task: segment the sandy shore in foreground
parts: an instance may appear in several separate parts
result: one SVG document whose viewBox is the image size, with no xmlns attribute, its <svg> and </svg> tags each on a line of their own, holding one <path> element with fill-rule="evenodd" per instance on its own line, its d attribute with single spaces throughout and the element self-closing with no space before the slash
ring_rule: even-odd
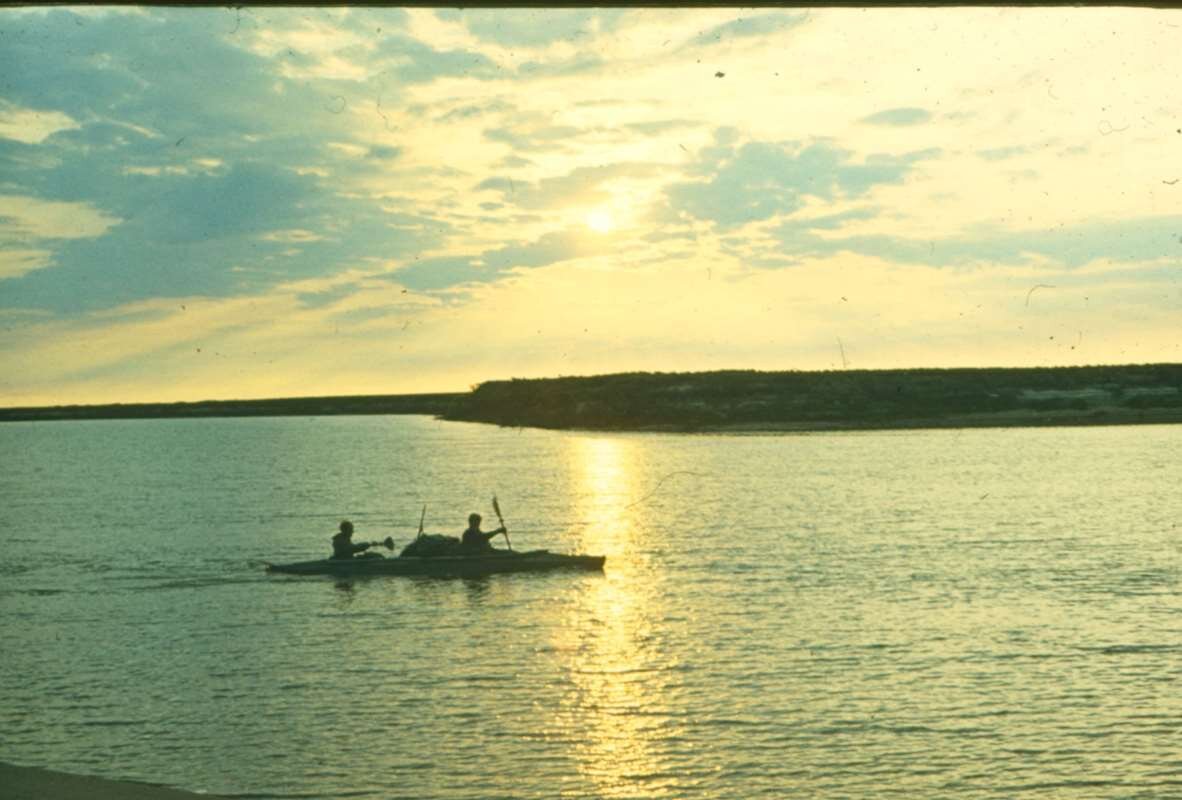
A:
<svg viewBox="0 0 1182 800">
<path fill-rule="evenodd" d="M 215 798 L 215 796 L 195 793 L 148 784 L 109 780 L 96 777 L 67 774 L 37 768 L 16 766 L 0 762 L 0 800 L 192 800 L 196 798 Z"/>
</svg>

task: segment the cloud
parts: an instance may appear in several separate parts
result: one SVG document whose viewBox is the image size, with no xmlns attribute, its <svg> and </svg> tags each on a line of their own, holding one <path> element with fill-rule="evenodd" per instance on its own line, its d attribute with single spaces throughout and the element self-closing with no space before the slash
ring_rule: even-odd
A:
<svg viewBox="0 0 1182 800">
<path fill-rule="evenodd" d="M 932 117 L 931 113 L 921 108 L 906 107 L 886 110 L 864 117 L 860 121 L 866 124 L 892 126 L 907 126 L 919 124 L 930 121 Z"/>
<path fill-rule="evenodd" d="M 66 114 L 56 111 L 44 111 L 27 108 L 19 108 L 0 99 L 0 137 L 11 139 L 28 144 L 37 144 L 56 132 L 78 127 L 78 123 Z"/>
<path fill-rule="evenodd" d="M 490 190 L 500 192 L 502 201 L 526 209 L 553 209 L 596 205 L 611 198 L 605 186 L 615 180 L 647 177 L 661 170 L 659 165 L 641 162 L 624 162 L 613 164 L 577 168 L 563 175 L 546 178 L 533 182 L 520 181 L 500 176 L 484 180 L 476 186 L 477 191 Z"/>
<path fill-rule="evenodd" d="M 428 216 L 391 213 L 364 196 L 346 197 L 335 194 L 321 178 L 261 163 L 232 164 L 223 174 L 124 176 L 116 182 L 104 176 L 99 184 L 107 187 L 104 206 L 118 210 L 123 222 L 92 239 L 57 241 L 52 266 L 8 281 L 0 307 L 46 308 L 63 312 L 102 308 L 154 297 L 203 296 L 222 297 L 258 291 L 290 280 L 343 270 L 367 257 L 395 258 L 441 244 L 452 228 L 448 222 Z"/>
<path fill-rule="evenodd" d="M 920 239 L 886 235 L 821 236 L 817 233 L 834 226 L 810 220 L 789 220 L 775 229 L 778 251 L 796 256 L 822 257 L 844 252 L 858 253 L 898 263 L 943 267 L 970 266 L 984 264 L 1014 265 L 1042 261 L 1074 269 L 1101 260 L 1125 262 L 1154 261 L 1172 255 L 1182 266 L 1182 244 L 1178 231 L 1182 230 L 1182 216 L 1158 216 L 1119 221 L 1086 223 L 1049 229 L 1008 230 L 982 229 L 955 235 Z M 859 218 L 848 215 L 843 221 Z"/>
<path fill-rule="evenodd" d="M 511 154 L 498 161 L 496 166 L 501 166 L 509 168 L 517 168 L 533 166 L 534 162 L 516 155 Z"/>
<path fill-rule="evenodd" d="M 441 19 L 460 22 L 474 35 L 484 41 L 508 47 L 544 47 L 556 41 L 576 42 L 611 32 L 618 26 L 626 11 L 614 9 L 530 9 L 511 14 L 499 9 L 440 9 L 435 12 Z"/>
<path fill-rule="evenodd" d="M 261 238 L 266 241 L 271 241 L 291 243 L 302 243 L 322 240 L 324 237 L 311 231 L 299 229 L 273 231 L 265 234 Z"/>
<path fill-rule="evenodd" d="M 902 183 L 917 162 L 937 155 L 935 150 L 917 151 L 901 155 L 873 154 L 855 162 L 852 153 L 824 141 L 785 144 L 753 141 L 736 146 L 734 131 L 721 128 L 716 134 L 715 143 L 700 151 L 700 159 L 690 172 L 704 179 L 673 184 L 667 191 L 668 206 L 674 217 L 681 212 L 693 218 L 711 221 L 725 228 L 768 219 L 800 209 L 808 198 L 830 201 L 860 197 L 876 186 Z"/>
<path fill-rule="evenodd" d="M 488 140 L 506 144 L 519 151 L 565 150 L 572 141 L 587 133 L 586 129 L 568 125 L 556 125 L 549 121 L 538 119 L 484 130 L 483 135 Z"/>
<path fill-rule="evenodd" d="M 527 78 L 554 77 L 566 77 L 582 74 L 600 69 L 607 63 L 602 57 L 595 53 L 580 53 L 568 58 L 543 61 L 527 61 L 518 66 L 517 73 L 520 77 Z"/>
<path fill-rule="evenodd" d="M 476 255 L 439 257 L 416 261 L 391 273 L 390 278 L 409 288 L 422 291 L 445 289 L 467 284 L 494 282 L 513 269 L 544 267 L 571 260 L 610 252 L 615 245 L 608 239 L 591 235 L 577 228 L 547 232 L 536 240 L 511 244 L 488 250 Z"/>
<path fill-rule="evenodd" d="M 645 135 L 655 135 L 675 130 L 697 127 L 700 123 L 693 120 L 683 119 L 667 119 L 628 123 L 623 126 L 626 130 L 635 132 Z"/>
<path fill-rule="evenodd" d="M 358 50 L 356 55 L 365 59 L 371 74 L 387 76 L 398 84 L 421 84 L 447 77 L 491 78 L 500 76 L 501 68 L 496 62 L 483 53 L 460 49 L 438 50 L 412 37 L 399 33 L 382 36 L 373 49 Z"/>
<path fill-rule="evenodd" d="M 46 250 L 5 248 L 0 245 L 0 280 L 17 277 L 51 265 L 51 252 Z"/>
<path fill-rule="evenodd" d="M 477 104 L 468 104 L 456 107 L 435 118 L 436 122 L 444 123 L 470 119 L 482 116 L 511 111 L 515 108 L 507 102 L 496 100 L 485 102 Z"/>
<path fill-rule="evenodd" d="M 0 240 L 73 239 L 99 237 L 121 220 L 106 214 L 87 203 L 46 201 L 29 196 L 0 195 Z"/>
<path fill-rule="evenodd" d="M 728 42 L 738 39 L 766 36 L 784 31 L 798 26 L 808 19 L 809 14 L 785 14 L 775 13 L 735 19 L 702 32 L 687 42 L 685 47 L 698 47 Z"/>
</svg>

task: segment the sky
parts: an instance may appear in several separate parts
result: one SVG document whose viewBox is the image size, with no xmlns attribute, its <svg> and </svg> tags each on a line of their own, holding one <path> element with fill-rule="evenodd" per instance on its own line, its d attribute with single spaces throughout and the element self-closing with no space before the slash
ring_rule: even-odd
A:
<svg viewBox="0 0 1182 800">
<path fill-rule="evenodd" d="M 1182 362 L 1182 11 L 1132 8 L 598 9 L 11 7 L 0 11 L 0 406 L 459 391 L 486 380 L 635 371 L 874 369 L 904 367 L 1031 366 Z"/>
</svg>

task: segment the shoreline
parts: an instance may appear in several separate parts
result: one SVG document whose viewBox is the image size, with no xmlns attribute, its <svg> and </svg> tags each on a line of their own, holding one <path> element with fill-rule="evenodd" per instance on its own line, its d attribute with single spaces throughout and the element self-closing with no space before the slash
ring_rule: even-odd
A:
<svg viewBox="0 0 1182 800">
<path fill-rule="evenodd" d="M 468 416 L 395 411 L 354 413 L 316 412 L 297 414 L 275 413 L 133 416 L 102 416 L 26 415 L 7 417 L 0 410 L 0 422 L 40 423 L 69 421 L 82 422 L 175 419 L 239 419 L 284 417 L 389 416 L 431 416 L 437 420 L 447 422 L 578 433 L 711 434 L 734 435 L 763 435 L 854 432 L 1072 427 L 1097 427 L 1182 424 L 1182 409 L 1147 409 L 1139 410 L 1107 408 L 1083 414 L 1076 412 L 1005 412 L 990 414 L 885 420 L 797 420 L 693 424 L 676 422 L 621 425 L 558 424 L 533 421 L 516 421 Z"/>
<path fill-rule="evenodd" d="M 976 417 L 956 417 L 883 421 L 797 421 L 688 425 L 672 423 L 637 426 L 603 427 L 563 425 L 516 424 L 492 420 L 440 418 L 447 421 L 498 426 L 504 428 L 527 428 L 578 433 L 718 434 L 735 435 L 759 435 L 940 430 L 1126 426 L 1131 425 L 1159 425 L 1182 424 L 1182 413 L 1170 411 L 1156 413 L 1152 412 L 1106 413 L 1102 415 L 984 415 Z"/>
<path fill-rule="evenodd" d="M 496 380 L 477 384 L 470 392 L 408 395 L 364 395 L 44 407 L 0 408 L 0 422 L 114 419 L 374 415 L 420 414 L 446 421 L 570 431 L 700 433 L 787 433 L 848 431 L 1163 424 L 1182 424 L 1182 363 L 1077 367 L 854 370 L 808 372 L 736 370 L 688 373 L 620 373 L 580 377 Z"/>
<path fill-rule="evenodd" d="M 197 798 L 216 800 L 219 796 L 188 791 L 155 784 L 116 780 L 56 771 L 35 767 L 29 767 L 0 762 L 0 795 L 6 800 L 102 800 L 193 800 Z"/>
</svg>

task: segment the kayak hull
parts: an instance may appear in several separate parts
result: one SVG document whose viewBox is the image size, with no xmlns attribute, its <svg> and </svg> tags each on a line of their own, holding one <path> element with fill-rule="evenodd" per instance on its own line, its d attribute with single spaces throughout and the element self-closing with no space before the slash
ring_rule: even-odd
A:
<svg viewBox="0 0 1182 800">
<path fill-rule="evenodd" d="M 485 555 L 422 557 L 404 556 L 388 558 L 382 557 L 368 557 L 348 559 L 326 559 L 285 564 L 267 564 L 266 568 L 268 573 L 302 575 L 328 575 L 346 577 L 376 575 L 410 575 L 474 577 L 495 574 L 521 572 L 541 572 L 559 570 L 601 571 L 606 560 L 605 556 L 569 555 L 540 550 L 525 552 L 503 551 Z"/>
</svg>

